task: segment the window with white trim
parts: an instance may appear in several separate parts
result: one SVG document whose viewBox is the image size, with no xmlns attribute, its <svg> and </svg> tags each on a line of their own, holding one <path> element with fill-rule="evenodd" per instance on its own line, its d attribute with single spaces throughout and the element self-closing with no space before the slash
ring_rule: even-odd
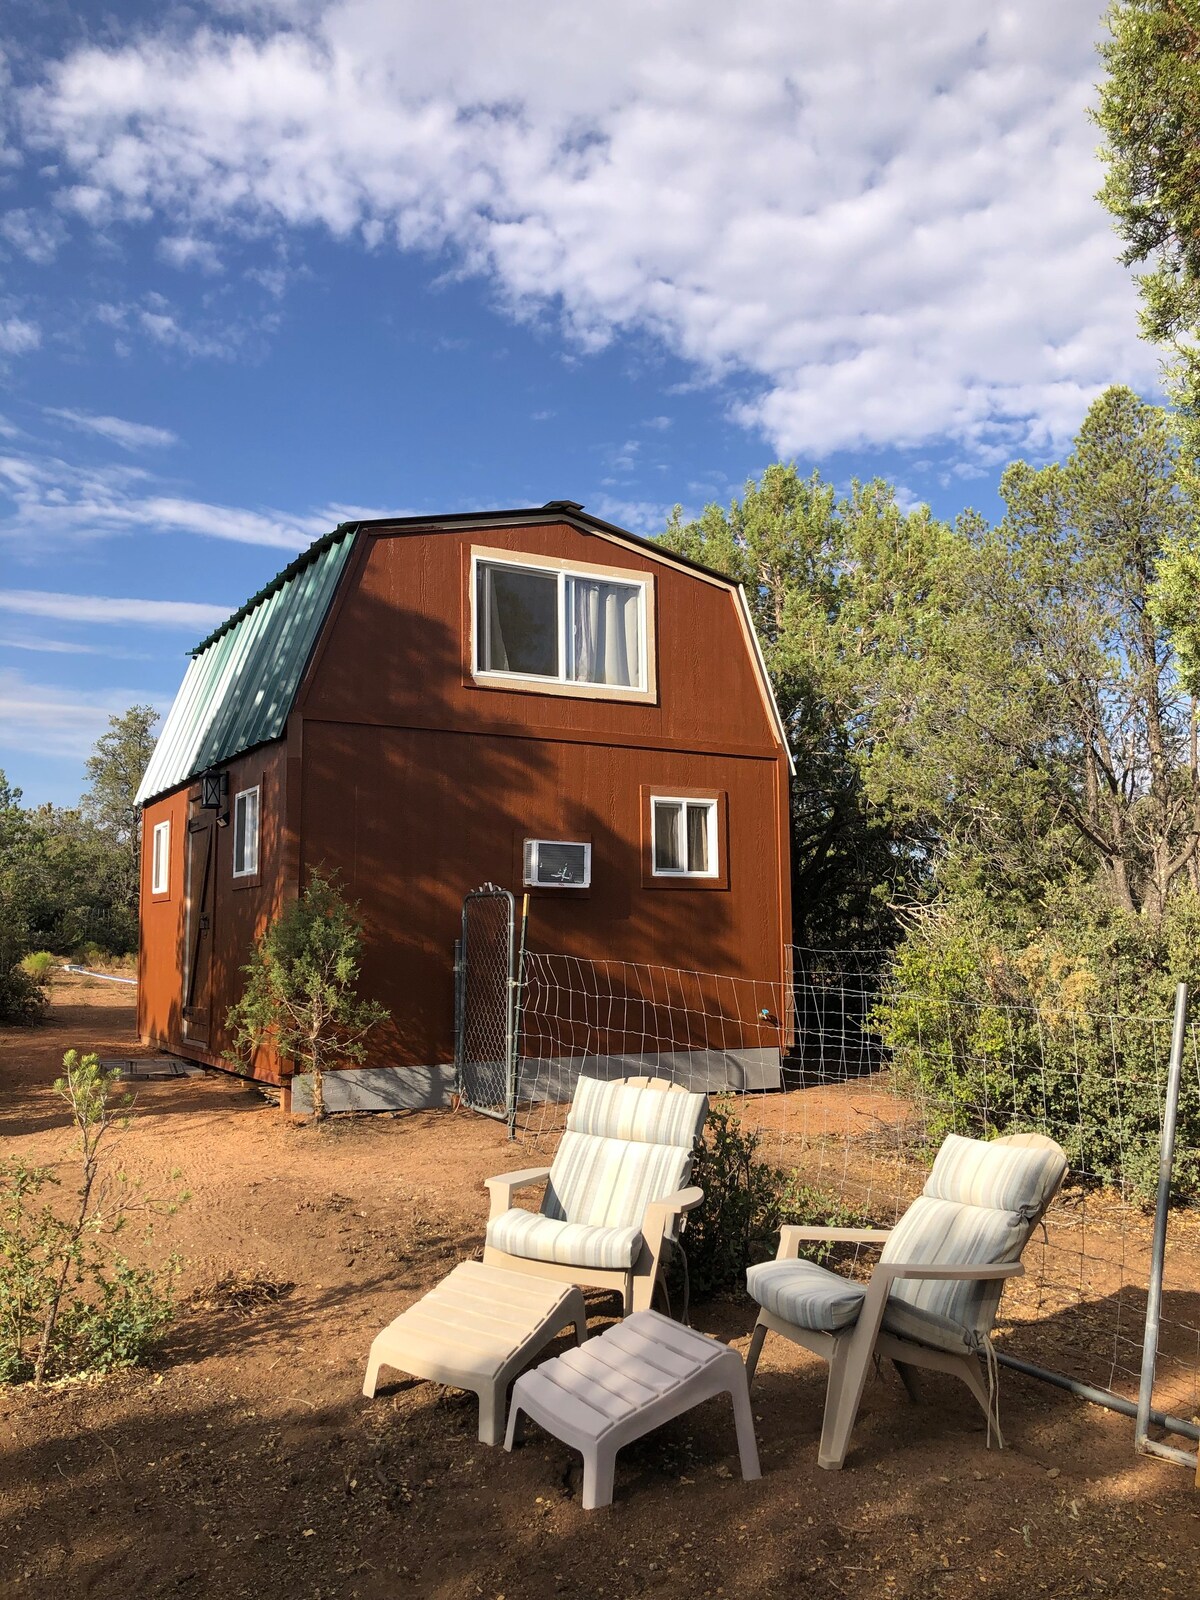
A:
<svg viewBox="0 0 1200 1600">
<path fill-rule="evenodd" d="M 525 563 L 509 563 L 476 557 L 474 561 L 474 595 L 475 611 L 474 672 L 485 677 L 543 680 L 548 684 L 593 686 L 602 689 L 646 691 L 648 683 L 647 581 L 631 573 L 627 577 Z"/>
<path fill-rule="evenodd" d="M 249 876 L 258 873 L 259 849 L 259 788 L 255 786 L 237 793 L 234 798 L 233 813 L 233 877 Z"/>
<path fill-rule="evenodd" d="M 170 820 L 164 820 L 154 826 L 152 836 L 152 894 L 169 893 Z"/>
<path fill-rule="evenodd" d="M 718 876 L 718 857 L 717 800 L 653 796 L 651 802 L 653 872 L 655 876 L 710 878 Z"/>
</svg>

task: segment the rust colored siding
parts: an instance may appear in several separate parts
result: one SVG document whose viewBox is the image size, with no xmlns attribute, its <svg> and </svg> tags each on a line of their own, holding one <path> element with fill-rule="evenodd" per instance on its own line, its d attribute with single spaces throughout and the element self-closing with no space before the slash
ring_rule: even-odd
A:
<svg viewBox="0 0 1200 1600">
<path fill-rule="evenodd" d="M 210 943 L 202 952 L 207 993 L 193 998 L 207 1000 L 208 1028 L 199 1032 L 186 1028 L 183 1013 L 188 970 L 198 947 L 194 920 L 189 929 L 188 818 L 197 815 L 198 784 L 189 785 L 147 806 L 144 812 L 138 1006 L 139 1035 L 144 1042 L 221 1067 L 230 1041 L 224 1025 L 225 1013 L 241 992 L 241 973 L 256 935 L 283 900 L 286 867 L 285 832 L 284 745 L 276 744 L 237 758 L 228 764 L 230 807 L 237 790 L 260 786 L 259 872 L 250 878 L 233 878 L 233 825 L 216 829 L 213 837 L 212 882 L 206 913 L 210 922 L 202 937 Z M 153 826 L 167 817 L 171 822 L 171 875 L 167 898 L 151 894 Z M 268 1081 L 279 1081 L 278 1064 L 265 1053 L 256 1066 L 255 1075 Z M 197 884 L 193 880 L 191 896 L 198 900 Z"/>
<path fill-rule="evenodd" d="M 362 541 L 335 605 L 297 705 L 305 719 L 524 735 L 744 754 L 780 754 L 757 674 L 741 629 L 736 598 L 728 588 L 564 523 L 537 526 L 399 535 L 373 534 Z M 469 565 L 472 547 L 507 550 L 654 576 L 658 703 L 576 698 L 552 692 L 518 692 L 472 681 L 470 670 Z"/>
<path fill-rule="evenodd" d="M 522 843 L 526 837 L 567 838 L 592 842 L 592 885 L 588 891 L 538 890 L 530 900 L 530 947 L 602 960 L 627 961 L 778 981 L 784 945 L 779 879 L 780 796 L 777 764 L 769 760 L 655 752 L 624 747 L 309 722 L 305 728 L 304 863 L 335 866 L 360 906 L 370 935 L 362 972 L 364 991 L 391 1008 L 393 1022 L 372 1048 L 373 1065 L 429 1065 L 453 1059 L 452 953 L 465 893 L 489 879 L 522 895 Z M 684 786 L 728 797 L 728 888 L 648 885 L 643 871 L 646 785 L 670 793 Z"/>
</svg>

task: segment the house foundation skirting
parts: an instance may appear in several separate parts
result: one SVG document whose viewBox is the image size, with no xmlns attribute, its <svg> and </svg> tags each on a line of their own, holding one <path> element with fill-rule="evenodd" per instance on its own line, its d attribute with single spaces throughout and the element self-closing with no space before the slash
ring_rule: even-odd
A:
<svg viewBox="0 0 1200 1600">
<path fill-rule="evenodd" d="M 571 1099 L 579 1075 L 609 1079 L 633 1075 L 661 1076 L 692 1090 L 742 1092 L 776 1089 L 782 1085 L 779 1049 L 758 1047 L 734 1050 L 700 1050 L 522 1059 L 518 1085 L 518 1103 L 566 1102 Z M 453 1063 L 421 1067 L 391 1068 L 352 1068 L 329 1072 L 324 1076 L 324 1098 L 327 1111 L 392 1111 L 449 1107 L 456 1089 Z M 293 1112 L 303 1115 L 311 1110 L 311 1079 L 306 1073 L 291 1079 Z"/>
</svg>

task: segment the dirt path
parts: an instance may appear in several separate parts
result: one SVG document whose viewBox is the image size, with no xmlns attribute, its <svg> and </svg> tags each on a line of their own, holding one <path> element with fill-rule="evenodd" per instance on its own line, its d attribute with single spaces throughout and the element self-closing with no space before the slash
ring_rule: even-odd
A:
<svg viewBox="0 0 1200 1600">
<path fill-rule="evenodd" d="M 1200 1501 L 1185 1470 L 1132 1456 L 1129 1422 L 1008 1374 L 1002 1388 L 1008 1451 L 988 1451 L 967 1393 L 926 1378 L 924 1405 L 911 1407 L 890 1371 L 869 1386 L 847 1469 L 834 1476 L 815 1467 L 824 1380 L 820 1363 L 779 1340 L 768 1341 L 755 1397 L 764 1479 L 740 1483 L 729 1416 L 715 1401 L 622 1454 L 613 1509 L 589 1514 L 579 1509 L 579 1470 L 566 1450 L 538 1433 L 513 1457 L 477 1444 L 473 1401 L 423 1384 L 395 1385 L 367 1403 L 358 1391 L 372 1334 L 482 1240 L 484 1175 L 519 1164 L 497 1125 L 461 1112 L 347 1120 L 320 1136 L 293 1124 L 239 1080 L 210 1075 L 140 1088 L 137 1121 L 122 1138 L 121 1161 L 152 1188 L 189 1187 L 192 1201 L 161 1227 L 152 1249 L 182 1251 L 184 1309 L 154 1369 L 47 1392 L 0 1391 L 0 1596 L 75 1596 L 435 1597 L 439 1600 L 546 1600 L 557 1595 L 766 1596 L 1194 1596 L 1200 1593 Z M 49 1086 L 65 1047 L 135 1054 L 128 991 L 83 980 L 58 987 L 51 1024 L 32 1033 L 0 1032 L 0 1148 L 36 1161 L 60 1159 L 66 1143 L 64 1115 Z M 753 1318 L 746 1302 L 696 1307 L 696 1325 L 744 1345 Z M 238 1275 L 241 1293 L 213 1289 Z"/>
</svg>

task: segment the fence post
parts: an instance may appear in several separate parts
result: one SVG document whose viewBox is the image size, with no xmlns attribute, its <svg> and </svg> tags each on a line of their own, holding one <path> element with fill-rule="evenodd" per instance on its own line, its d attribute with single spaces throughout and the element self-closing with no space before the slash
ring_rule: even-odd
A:
<svg viewBox="0 0 1200 1600">
<path fill-rule="evenodd" d="M 1144 1337 L 1135 1430 L 1135 1448 L 1138 1452 L 1158 1455 L 1194 1466 L 1197 1458 L 1190 1453 L 1150 1439 L 1149 1433 L 1160 1325 L 1164 1260 L 1184 1048 L 1186 1036 L 1189 989 L 1187 982 L 1181 981 L 1177 987 L 1160 1148 L 1160 1164 L 1152 1243 Z"/>
</svg>

